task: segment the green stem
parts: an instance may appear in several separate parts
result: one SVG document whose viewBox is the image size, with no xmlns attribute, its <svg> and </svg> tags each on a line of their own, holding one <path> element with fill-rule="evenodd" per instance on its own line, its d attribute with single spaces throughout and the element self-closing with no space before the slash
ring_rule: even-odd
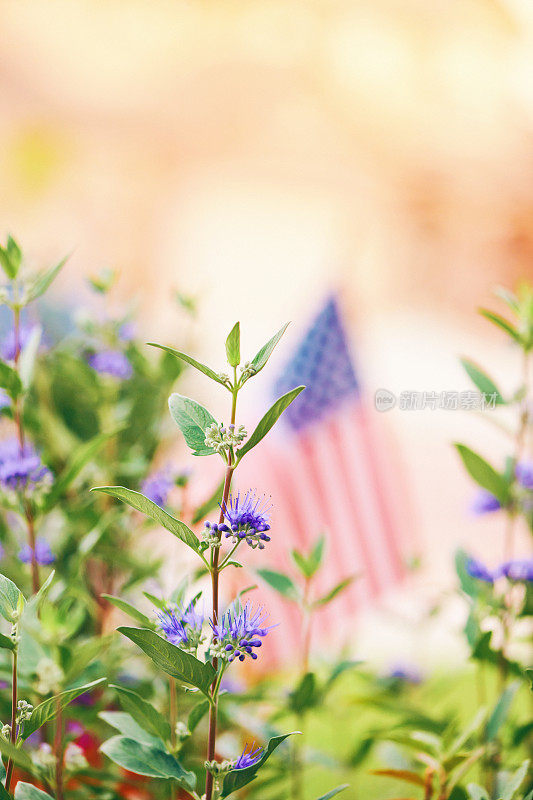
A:
<svg viewBox="0 0 533 800">
<path fill-rule="evenodd" d="M 56 800 L 64 800 L 63 775 L 63 762 L 64 758 L 63 735 L 63 719 L 62 710 L 59 700 L 56 707 L 55 732 L 54 743 L 56 790 Z"/>
<path fill-rule="evenodd" d="M 13 652 L 12 679 L 12 698 L 11 721 L 11 726 L 10 743 L 15 747 L 16 739 L 16 721 L 18 696 L 17 677 L 18 651 L 16 648 Z M 11 758 L 7 762 L 5 787 L 7 792 L 9 792 L 12 778 L 14 764 Z"/>
</svg>

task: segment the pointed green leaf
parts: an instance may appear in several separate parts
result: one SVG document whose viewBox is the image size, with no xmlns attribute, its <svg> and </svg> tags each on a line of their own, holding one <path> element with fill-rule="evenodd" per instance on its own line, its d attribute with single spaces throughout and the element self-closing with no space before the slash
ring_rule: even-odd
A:
<svg viewBox="0 0 533 800">
<path fill-rule="evenodd" d="M 121 734 L 126 737 L 134 740 L 149 747 L 154 747 L 166 751 L 165 743 L 157 736 L 152 735 L 138 724 L 129 713 L 114 711 L 101 711 L 98 716 Z"/>
<path fill-rule="evenodd" d="M 288 321 L 258 352 L 251 362 L 255 374 L 261 371 L 266 364 L 276 346 L 284 334 L 287 328 L 290 323 Z"/>
<path fill-rule="evenodd" d="M 102 678 L 83 685 L 63 692 L 45 700 L 33 710 L 29 719 L 24 725 L 23 738 L 26 739 L 48 721 L 56 717 L 58 709 L 62 709 L 79 696 L 105 683 L 106 678 Z"/>
<path fill-rule="evenodd" d="M 299 386 L 280 397 L 261 419 L 251 436 L 237 452 L 237 456 L 238 462 L 248 452 L 260 442 L 272 428 L 280 416 L 293 401 L 305 388 L 304 386 Z"/>
<path fill-rule="evenodd" d="M 313 672 L 307 672 L 301 679 L 296 687 L 289 695 L 289 708 L 296 713 L 300 713 L 316 705 L 320 697 L 320 693 L 317 691 L 316 678 Z"/>
<path fill-rule="evenodd" d="M 300 732 L 293 732 L 291 733 L 274 737 L 269 742 L 263 753 L 262 757 L 254 764 L 243 769 L 233 770 L 226 775 L 223 782 L 221 797 L 225 798 L 235 791 L 245 786 L 255 778 L 258 770 L 262 767 L 276 748 L 289 736 L 297 734 Z"/>
<path fill-rule="evenodd" d="M 425 786 L 425 782 L 423 778 L 413 771 L 401 769 L 392 769 L 377 769 L 371 771 L 373 775 L 389 777 L 412 784 L 423 787 Z"/>
<path fill-rule="evenodd" d="M 299 592 L 296 586 L 290 577 L 283 573 L 269 569 L 263 568 L 256 571 L 264 581 L 276 591 L 283 596 L 291 600 L 297 600 L 299 597 Z"/>
<path fill-rule="evenodd" d="M 520 788 L 527 775 L 529 767 L 529 760 L 525 760 L 519 768 L 511 775 L 504 780 L 503 786 L 501 786 L 499 792 L 501 795 L 501 800 L 513 800 L 513 799 Z"/>
<path fill-rule="evenodd" d="M 24 597 L 16 585 L 8 578 L 0 573 L 0 613 L 8 622 L 12 623 L 15 619 L 20 610 L 20 607 L 25 601 Z"/>
<path fill-rule="evenodd" d="M 197 687 L 207 696 L 216 673 L 210 662 L 204 663 L 192 655 L 181 650 L 151 630 L 125 627 L 119 627 L 118 631 L 131 640 L 151 658 L 155 665 L 173 677 Z"/>
<path fill-rule="evenodd" d="M 189 364 L 213 380 L 222 385 L 225 385 L 224 382 L 215 371 L 188 355 L 182 352 L 170 347 L 150 342 L 147 345 L 158 348 L 167 352 L 179 359 Z"/>
<path fill-rule="evenodd" d="M 86 465 L 90 463 L 98 452 L 109 440 L 116 432 L 115 430 L 112 434 L 108 433 L 99 434 L 75 448 L 71 454 L 62 472 L 55 481 L 52 489 L 46 498 L 44 504 L 44 510 L 47 511 L 51 509 L 81 472 Z"/>
<path fill-rule="evenodd" d="M 217 508 L 222 497 L 224 485 L 224 481 L 222 481 L 216 488 L 213 494 L 200 506 L 196 510 L 192 518 L 192 525 L 196 524 L 202 520 L 213 510 Z"/>
<path fill-rule="evenodd" d="M 9 279 L 13 279 L 16 277 L 20 264 L 20 258 L 17 262 L 16 256 L 13 260 L 14 250 L 12 244 L 10 247 L 10 241 L 15 242 L 9 235 L 6 248 L 0 247 L 0 263 L 6 275 Z"/>
<path fill-rule="evenodd" d="M 466 446 L 461 444 L 456 443 L 455 445 L 465 467 L 473 479 L 482 487 L 493 494 L 499 501 L 503 507 L 507 504 L 509 497 L 509 487 L 503 476 L 496 471 L 488 462 L 479 455 Z"/>
<path fill-rule="evenodd" d="M 484 317 L 503 330 L 513 339 L 520 344 L 521 338 L 519 333 L 516 329 L 508 320 L 498 314 L 483 308 L 479 310 Z"/>
<path fill-rule="evenodd" d="M 20 353 L 19 366 L 19 374 L 23 388 L 27 390 L 30 386 L 33 378 L 35 363 L 42 336 L 42 328 L 36 325 L 32 330 L 29 338 Z"/>
<path fill-rule="evenodd" d="M 10 637 L 0 633 L 0 649 L 6 649 L 11 651 L 15 650 L 16 646 L 14 640 Z"/>
<path fill-rule="evenodd" d="M 8 394 L 13 398 L 18 397 L 23 390 L 22 383 L 17 371 L 4 362 L 0 360 L 0 388 L 5 389 Z"/>
<path fill-rule="evenodd" d="M 55 279 L 65 264 L 69 257 L 68 255 L 58 263 L 58 264 L 46 271 L 39 274 L 28 290 L 28 301 L 33 301 L 44 294 Z"/>
<path fill-rule="evenodd" d="M 122 736 L 116 736 L 105 742 L 100 748 L 103 753 L 115 763 L 127 770 L 137 774 L 164 779 L 175 779 L 183 788 L 194 789 L 197 781 L 194 773 L 186 771 L 175 757 L 154 747 L 149 747 L 129 738 Z"/>
<path fill-rule="evenodd" d="M 169 407 L 171 415 L 181 431 L 187 444 L 193 450 L 193 455 L 204 456 L 214 454 L 215 450 L 205 445 L 206 429 L 216 421 L 209 411 L 195 401 L 177 393 L 173 393 L 169 399 Z"/>
<path fill-rule="evenodd" d="M 325 605 L 329 603 L 350 585 L 354 580 L 356 576 L 350 576 L 340 582 L 336 585 L 328 592 L 323 596 L 314 602 L 316 603 L 312 604 L 316 606 L 321 606 Z"/>
<path fill-rule="evenodd" d="M 22 253 L 20 248 L 18 244 L 13 237 L 9 233 L 7 241 L 7 254 L 14 272 L 14 275 L 11 277 L 16 277 L 22 261 Z"/>
<path fill-rule="evenodd" d="M 19 747 L 14 746 L 11 742 L 5 739 L 0 734 L 0 752 L 5 758 L 13 760 L 14 764 L 31 773 L 33 769 L 32 761 L 26 751 Z"/>
<path fill-rule="evenodd" d="M 145 514 L 171 532 L 197 553 L 200 551 L 200 543 L 198 537 L 182 522 L 173 517 L 152 501 L 140 493 L 123 487 L 117 486 L 115 487 L 95 487 L 90 491 L 99 491 L 110 495 L 127 503 L 135 509 Z"/>
<path fill-rule="evenodd" d="M 325 794 L 319 797 L 317 800 L 331 800 L 331 798 L 335 796 L 347 788 L 349 788 L 349 784 L 342 784 L 331 790 Z"/>
<path fill-rule="evenodd" d="M 118 693 L 120 702 L 125 711 L 129 713 L 138 724 L 150 734 L 161 739 L 166 742 L 170 740 L 171 736 L 170 726 L 165 717 L 148 702 L 131 690 L 115 685 L 111 685 L 110 688 L 114 688 Z"/>
<path fill-rule="evenodd" d="M 14 796 L 15 800 L 53 800 L 52 796 L 40 789 L 39 789 L 31 784 L 19 781 L 16 786 Z M 6 796 L 9 797 L 9 796 L 6 792 Z"/>
<path fill-rule="evenodd" d="M 519 682 L 515 681 L 506 688 L 502 693 L 487 723 L 485 735 L 488 742 L 492 741 L 496 738 L 501 727 L 505 721 L 508 715 L 512 701 L 516 693 L 519 686 Z"/>
<path fill-rule="evenodd" d="M 463 358 L 461 364 L 475 385 L 484 396 L 486 401 L 495 396 L 495 405 L 504 405 L 505 401 L 497 387 L 490 377 L 485 374 L 474 362 Z"/>
<path fill-rule="evenodd" d="M 1 782 L 0 785 L 0 800 L 11 800 L 11 796 L 6 790 L 3 784 Z M 4 771 L 5 771 L 5 767 L 2 766 Z M 48 795 L 45 797 L 49 797 Z M 2 779 L 5 780 L 5 778 Z"/>
<path fill-rule="evenodd" d="M 147 628 L 154 627 L 156 626 L 150 619 L 150 618 L 130 603 L 112 595 L 106 594 L 102 594 L 101 597 L 105 599 L 117 608 Z"/>
<path fill-rule="evenodd" d="M 240 324 L 238 321 L 230 332 L 226 340 L 226 353 L 228 362 L 231 367 L 237 367 L 240 363 L 241 358 L 240 353 Z"/>
<path fill-rule="evenodd" d="M 192 733 L 195 729 L 201 720 L 207 713 L 209 711 L 210 705 L 209 700 L 203 700 L 196 704 L 193 708 L 189 714 L 187 726 L 190 733 Z"/>
</svg>

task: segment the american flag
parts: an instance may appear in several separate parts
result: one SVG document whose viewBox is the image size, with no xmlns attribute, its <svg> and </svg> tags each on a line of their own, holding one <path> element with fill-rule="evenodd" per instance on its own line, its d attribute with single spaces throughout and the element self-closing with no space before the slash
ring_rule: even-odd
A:
<svg viewBox="0 0 533 800">
<path fill-rule="evenodd" d="M 335 640 L 337 644 L 349 644 L 350 621 L 361 607 L 374 602 L 405 577 L 410 537 L 406 533 L 407 511 L 405 494 L 391 445 L 383 428 L 383 417 L 367 404 L 352 360 L 337 298 L 331 296 L 312 322 L 292 357 L 275 384 L 275 395 L 280 395 L 301 384 L 307 386 L 285 413 L 275 433 L 251 454 L 244 476 L 247 484 L 267 489 L 272 501 L 272 540 L 258 556 L 264 566 L 294 574 L 295 569 L 287 555 L 292 547 L 308 552 L 321 533 L 327 538 L 324 566 L 317 580 L 318 595 L 350 575 L 358 575 L 353 584 L 319 615 L 317 636 L 322 642 Z M 299 635 L 300 621 L 295 609 L 271 590 L 261 591 L 261 598 L 269 608 L 272 621 L 284 621 L 272 638 L 278 639 L 279 655 L 286 650 L 283 643 Z M 337 620 L 342 620 L 343 636 Z"/>
</svg>

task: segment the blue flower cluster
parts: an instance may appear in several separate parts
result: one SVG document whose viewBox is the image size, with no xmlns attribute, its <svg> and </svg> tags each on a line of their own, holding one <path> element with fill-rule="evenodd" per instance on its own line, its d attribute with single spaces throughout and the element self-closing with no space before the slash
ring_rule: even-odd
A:
<svg viewBox="0 0 533 800">
<path fill-rule="evenodd" d="M 261 746 L 254 749 L 255 741 L 251 744 L 246 744 L 246 745 L 242 753 L 237 760 L 232 763 L 232 769 L 234 770 L 243 769 L 255 765 L 260 760 L 263 755 L 263 749 Z"/>
<path fill-rule="evenodd" d="M 133 372 L 131 364 L 125 354 L 118 350 L 103 350 L 96 353 L 89 355 L 87 359 L 88 363 L 96 372 L 121 380 L 126 380 L 130 378 Z"/>
<path fill-rule="evenodd" d="M 146 478 L 141 485 L 141 489 L 144 495 L 161 507 L 167 506 L 168 496 L 173 485 L 173 480 L 164 473 L 160 472 L 154 473 Z"/>
<path fill-rule="evenodd" d="M 254 649 L 262 646 L 261 639 L 265 637 L 273 626 L 264 626 L 266 615 L 262 607 L 254 611 L 248 602 L 243 608 L 236 603 L 224 613 L 219 623 L 210 620 L 214 642 L 211 648 L 213 654 L 226 660 L 231 663 L 236 659 L 244 662 L 246 655 L 255 660 L 258 656 Z"/>
<path fill-rule="evenodd" d="M 270 504 L 266 503 L 263 498 L 257 498 L 254 491 L 247 491 L 242 498 L 239 492 L 235 498 L 231 496 L 221 507 L 225 522 L 219 525 L 213 525 L 207 521 L 205 524 L 208 534 L 222 532 L 236 544 L 243 540 L 253 548 L 264 549 L 265 543 L 271 540 L 266 532 L 270 530 L 269 519 Z"/>
<path fill-rule="evenodd" d="M 41 538 L 38 538 L 35 544 L 35 558 L 38 564 L 44 566 L 50 565 L 55 562 L 55 557 L 51 550 L 47 541 Z M 28 543 L 20 549 L 18 556 L 23 563 L 31 563 L 32 559 L 32 550 Z"/>
<path fill-rule="evenodd" d="M 52 473 L 42 462 L 41 458 L 31 444 L 27 443 L 21 446 L 16 438 L 0 441 L 0 485 L 6 491 L 16 491 L 23 490 L 28 493 L 35 494 L 49 487 L 52 482 Z"/>
<path fill-rule="evenodd" d="M 492 584 L 500 578 L 504 577 L 513 582 L 533 582 L 533 558 L 523 559 L 515 559 L 504 562 L 495 569 L 491 570 L 480 561 L 472 557 L 467 560 L 466 567 L 467 573 L 472 577 L 481 581 Z"/>
<path fill-rule="evenodd" d="M 159 629 L 167 640 L 173 644 L 188 652 L 196 653 L 197 649 L 203 639 L 202 633 L 205 616 L 195 608 L 194 604 L 190 603 L 184 610 L 177 605 L 170 606 L 163 611 L 157 614 L 159 621 Z"/>
</svg>

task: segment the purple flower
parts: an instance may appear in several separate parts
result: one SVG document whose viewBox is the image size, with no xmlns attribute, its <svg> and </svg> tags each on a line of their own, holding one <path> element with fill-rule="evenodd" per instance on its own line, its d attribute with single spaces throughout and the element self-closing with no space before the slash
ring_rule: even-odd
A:
<svg viewBox="0 0 533 800">
<path fill-rule="evenodd" d="M 216 644 L 212 649 L 217 651 L 217 655 L 227 659 L 230 663 L 237 658 L 242 662 L 248 654 L 254 661 L 258 657 L 252 648 L 259 648 L 262 644 L 261 639 L 265 637 L 273 626 L 263 627 L 266 619 L 262 606 L 253 612 L 251 606 L 248 602 L 243 608 L 236 604 L 231 607 L 223 614 L 220 623 L 216 624 L 210 619 L 210 623 Z"/>
<path fill-rule="evenodd" d="M 130 378 L 133 372 L 132 367 L 127 357 L 121 351 L 113 350 L 105 350 L 90 355 L 87 360 L 90 366 L 98 373 L 107 375 L 122 380 L 126 380 Z"/>
<path fill-rule="evenodd" d="M 0 389 L 0 410 L 7 408 L 11 406 L 11 399 L 7 393 L 2 389 Z"/>
<path fill-rule="evenodd" d="M 130 320 L 131 321 L 125 321 L 120 327 L 118 332 L 118 336 L 120 340 L 124 342 L 128 342 L 132 341 L 135 337 L 136 333 L 136 327 L 134 322 Z"/>
<path fill-rule="evenodd" d="M 159 506 L 166 506 L 168 499 L 168 495 L 173 485 L 173 481 L 166 475 L 160 472 L 147 477 L 141 485 L 141 487 L 143 494 Z"/>
<path fill-rule="evenodd" d="M 35 557 L 38 564 L 43 565 L 49 565 L 55 562 L 55 558 L 46 540 L 40 538 L 36 540 L 35 549 Z M 24 563 L 30 563 L 32 560 L 32 550 L 28 544 L 25 544 L 20 550 L 18 555 L 20 560 Z"/>
<path fill-rule="evenodd" d="M 263 749 L 261 746 L 254 749 L 255 741 L 251 744 L 246 744 L 246 745 L 242 753 L 236 761 L 232 765 L 233 770 L 243 769 L 255 765 L 261 758 L 263 754 Z"/>
<path fill-rule="evenodd" d="M 481 488 L 476 494 L 470 507 L 471 511 L 476 515 L 480 515 L 494 512 L 500 509 L 501 505 L 498 499 L 491 493 Z"/>
<path fill-rule="evenodd" d="M 270 530 L 269 522 L 271 505 L 267 503 L 261 498 L 257 498 L 255 492 L 248 490 L 243 497 L 238 493 L 236 497 L 230 496 L 229 500 L 221 506 L 226 524 L 219 525 L 217 529 L 226 533 L 226 538 L 231 537 L 234 544 L 244 539 L 252 547 L 264 548 L 264 542 L 270 541 L 270 537 L 265 532 Z M 205 523 L 206 528 L 211 528 L 210 523 Z"/>
<path fill-rule="evenodd" d="M 34 491 L 45 488 L 52 483 L 52 475 L 50 471 L 42 462 L 40 456 L 31 444 L 27 443 L 21 447 L 17 439 L 10 439 L 0 442 L 0 483 L 4 488 L 13 490 L 28 489 Z"/>
<path fill-rule="evenodd" d="M 184 650 L 196 653 L 197 649 L 203 638 L 202 635 L 203 624 L 206 616 L 197 610 L 192 602 L 184 611 L 178 606 L 172 606 L 157 614 L 159 621 L 159 628 L 168 641 Z"/>
<path fill-rule="evenodd" d="M 15 333 L 14 328 L 11 328 L 3 338 L 0 344 L 0 353 L 4 361 L 15 361 L 16 351 Z M 24 323 L 20 325 L 19 332 L 19 353 L 23 350 L 28 343 L 33 332 L 35 326 Z"/>
<path fill-rule="evenodd" d="M 523 488 L 533 491 L 533 462 L 522 462 L 517 464 L 515 470 L 516 478 Z"/>
<path fill-rule="evenodd" d="M 507 561 L 500 566 L 498 570 L 498 575 L 502 575 L 513 581 L 525 581 L 529 582 L 533 581 L 533 558 L 527 559 L 518 559 Z"/>
<path fill-rule="evenodd" d="M 466 570 L 469 575 L 474 578 L 481 581 L 492 584 L 496 576 L 481 562 L 475 558 L 469 557 L 466 563 Z"/>
<path fill-rule="evenodd" d="M 412 684 L 418 684 L 422 682 L 422 675 L 416 666 L 403 664 L 395 664 L 388 674 L 389 678 L 397 679 Z"/>
</svg>

